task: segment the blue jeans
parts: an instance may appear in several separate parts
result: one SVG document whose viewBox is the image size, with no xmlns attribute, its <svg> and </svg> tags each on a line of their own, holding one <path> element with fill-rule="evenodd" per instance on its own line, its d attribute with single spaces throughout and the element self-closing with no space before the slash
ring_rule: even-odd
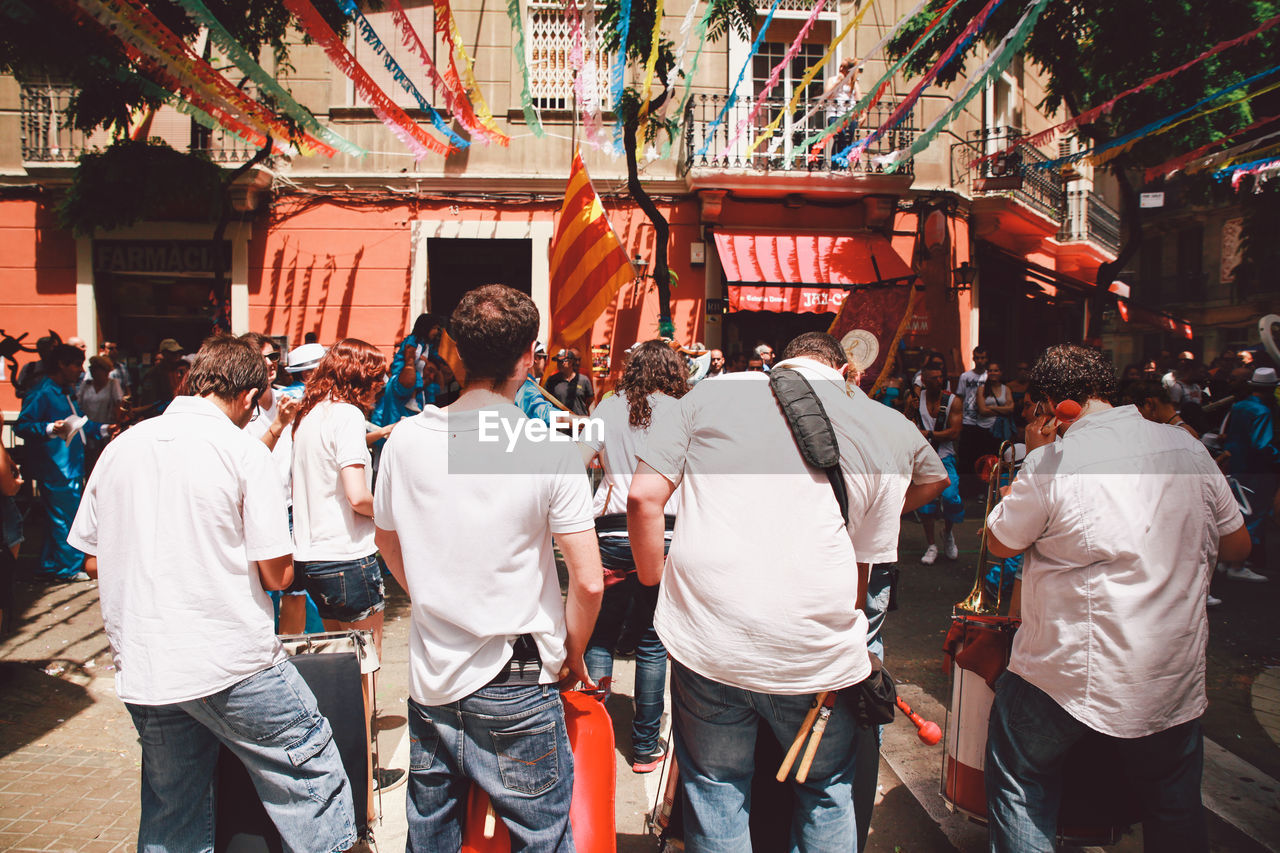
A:
<svg viewBox="0 0 1280 853">
<path fill-rule="evenodd" d="M 749 820 L 757 727 L 762 721 L 770 727 L 784 749 L 791 744 L 815 696 L 811 695 L 772 695 L 743 690 L 708 679 L 673 661 L 672 688 L 676 754 L 680 768 L 680 781 L 685 800 L 685 846 L 690 853 L 740 853 L 751 849 Z M 796 799 L 792 822 L 790 850 L 817 853 L 854 850 L 855 830 L 852 794 L 856 727 L 845 702 L 837 702 L 806 782 L 792 784 Z M 761 767 L 760 773 L 774 774 L 776 767 Z"/>
<path fill-rule="evenodd" d="M 1038 688 L 1008 670 L 998 680 L 989 724 L 985 776 L 989 816 L 989 849 L 994 853 L 1050 853 L 1054 850 L 1062 791 L 1062 771 L 1065 755 L 1089 730 Z M 1111 738 L 1121 758 L 1121 768 L 1142 802 L 1144 850 L 1150 851 L 1208 851 L 1207 827 L 1200 797 L 1203 762 L 1203 736 L 1198 719 L 1143 737 L 1132 739 Z"/>
<path fill-rule="evenodd" d="M 217 693 L 191 701 L 155 706 L 127 704 L 142 745 L 141 817 L 138 841 L 138 853 L 205 853 L 214 849 L 215 805 L 215 772 L 221 741 L 243 762 L 286 850 L 292 853 L 325 853 L 348 850 L 357 840 L 351 789 L 327 719 L 318 712 L 314 695 L 290 663 L 286 662 L 257 673 Z"/>
<path fill-rule="evenodd" d="M 573 763 L 559 691 L 554 685 L 489 685 L 456 702 L 441 706 L 425 706 L 409 700 L 410 762 L 407 803 L 408 823 L 407 852 L 457 851 L 461 845 L 467 797 L 472 780 L 489 795 L 495 810 L 511 834 L 511 851 L 574 851 L 569 815 L 573 783 Z"/>
<path fill-rule="evenodd" d="M 917 512 L 922 516 L 932 516 L 941 514 L 945 520 L 954 524 L 963 522 L 965 516 L 963 500 L 960 491 L 960 483 L 955 456 L 948 456 L 941 459 L 948 475 L 949 483 L 938 500 L 920 507 Z"/>
</svg>

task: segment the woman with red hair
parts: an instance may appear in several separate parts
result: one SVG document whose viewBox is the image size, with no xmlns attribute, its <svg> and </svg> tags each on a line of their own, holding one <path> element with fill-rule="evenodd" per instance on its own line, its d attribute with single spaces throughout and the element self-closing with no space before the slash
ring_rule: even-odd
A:
<svg viewBox="0 0 1280 853">
<path fill-rule="evenodd" d="M 366 441 L 366 419 L 386 378 L 386 358 L 376 347 L 351 337 L 335 344 L 325 353 L 308 381 L 293 426 L 292 487 L 296 571 L 303 575 L 308 590 L 328 628 L 372 630 L 380 654 L 385 590 L 374 540 L 371 456 Z"/>
</svg>

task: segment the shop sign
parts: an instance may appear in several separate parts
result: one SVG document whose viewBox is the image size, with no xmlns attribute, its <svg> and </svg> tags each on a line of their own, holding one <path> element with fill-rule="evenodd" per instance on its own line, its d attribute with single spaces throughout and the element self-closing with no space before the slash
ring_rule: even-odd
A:
<svg viewBox="0 0 1280 853">
<path fill-rule="evenodd" d="M 211 240 L 95 240 L 93 246 L 93 264 L 95 273 L 136 274 L 163 274 L 185 276 L 210 275 L 214 273 L 214 255 Z M 224 274 L 229 273 L 231 265 L 231 245 L 224 240 L 222 266 Z"/>
</svg>

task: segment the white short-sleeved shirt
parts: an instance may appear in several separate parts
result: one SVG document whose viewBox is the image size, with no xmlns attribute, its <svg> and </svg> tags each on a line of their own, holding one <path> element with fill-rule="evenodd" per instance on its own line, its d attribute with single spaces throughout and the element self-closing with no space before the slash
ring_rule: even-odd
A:
<svg viewBox="0 0 1280 853">
<path fill-rule="evenodd" d="M 638 452 L 645 442 L 652 424 L 665 417 L 671 416 L 678 400 L 664 394 L 651 394 L 649 400 L 651 409 L 650 428 L 633 427 L 630 423 L 629 403 L 623 394 L 617 393 L 603 400 L 592 413 L 592 419 L 601 422 L 602 431 L 586 430 L 583 443 L 601 453 L 604 476 L 593 498 L 593 511 L 596 516 L 626 512 L 630 486 L 638 461 Z M 675 516 L 679 505 L 679 493 L 674 493 L 663 509 L 666 514 Z"/>
<path fill-rule="evenodd" d="M 180 396 L 159 416 L 132 427 L 106 447 L 91 476 L 67 541 L 74 547 L 98 558 L 100 608 L 115 660 L 117 693 L 124 702 L 145 705 L 169 704 L 209 696 L 286 659 L 275 634 L 272 604 L 261 585 L 255 561 L 288 555 L 292 548 L 283 496 L 273 480 L 261 476 L 272 464 L 265 446 L 238 429 L 217 406 L 205 399 Z"/>
<path fill-rule="evenodd" d="M 292 481 L 295 558 L 300 561 L 332 561 L 360 559 L 376 552 L 374 519 L 354 512 L 341 482 L 340 471 L 349 466 L 362 466 L 366 483 L 372 489 L 371 455 L 366 444 L 365 415 L 357 406 L 329 399 L 318 403 L 296 427 L 293 437 L 292 460 Z"/>
<path fill-rule="evenodd" d="M 1070 427 L 1061 440 L 1029 453 L 1008 494 L 988 517 L 988 530 L 1009 548 L 1028 551 L 1023 571 L 1022 624 L 1015 636 L 1010 669 L 1045 692 L 1071 715 L 1098 732 L 1122 738 L 1142 737 L 1196 718 L 1206 710 L 1205 655 L 1208 631 L 1205 601 L 1220 536 L 1232 533 L 1244 523 L 1225 479 L 1201 444 L 1180 428 L 1148 422 L 1131 405 L 1086 415 Z"/>
<path fill-rule="evenodd" d="M 525 633 L 533 636 L 543 662 L 542 683 L 555 682 L 566 657 L 564 608 L 552 547 L 552 536 L 594 529 L 589 483 L 580 451 L 564 434 L 551 433 L 556 440 L 531 440 L 523 430 L 527 422 L 549 434 L 545 421 L 532 421 L 513 404 L 456 413 L 428 405 L 422 413 L 401 421 L 383 449 L 375 499 L 375 520 L 380 529 L 397 531 L 411 597 L 410 692 L 415 701 L 431 706 L 460 700 L 489 682 L 511 657 L 514 639 Z M 520 430 L 514 442 L 509 442 L 509 430 Z"/>
<path fill-rule="evenodd" d="M 960 397 L 963 404 L 962 421 L 964 425 L 981 425 L 981 417 L 977 410 L 976 402 L 977 394 L 986 381 L 987 377 L 986 370 L 980 373 L 970 370 L 962 373 L 957 382 L 955 394 Z"/>
<path fill-rule="evenodd" d="M 293 429 L 289 425 L 282 432 L 270 452 L 274 465 L 275 473 L 280 481 L 287 503 L 292 504 L 291 474 Z M 267 408 L 258 407 L 255 418 L 245 427 L 245 432 L 260 441 L 275 420 L 282 395 L 278 389 L 273 389 L 271 406 Z"/>
<path fill-rule="evenodd" d="M 654 422 L 639 458 L 679 487 L 681 502 L 655 616 L 657 632 L 675 659 L 707 678 L 744 689 L 773 694 L 804 694 L 856 684 L 870 674 L 866 643 L 867 622 L 857 599 L 857 570 L 851 532 L 866 513 L 880 484 L 858 448 L 841 441 L 841 459 L 849 494 L 850 523 L 846 528 L 826 475 L 806 466 L 763 373 L 745 372 L 701 383 L 680 401 L 673 415 Z M 813 383 L 833 423 L 856 417 L 851 400 L 835 387 L 844 385 L 838 372 L 813 362 L 834 381 Z"/>
</svg>

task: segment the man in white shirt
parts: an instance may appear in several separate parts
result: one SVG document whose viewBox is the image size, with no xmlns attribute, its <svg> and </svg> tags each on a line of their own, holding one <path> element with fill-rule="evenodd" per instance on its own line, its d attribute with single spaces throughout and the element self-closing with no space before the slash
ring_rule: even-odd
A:
<svg viewBox="0 0 1280 853">
<path fill-rule="evenodd" d="M 973 367 L 963 372 L 957 381 L 955 392 L 963 403 L 962 429 L 957 450 L 962 496 L 971 497 L 981 492 L 981 482 L 975 473 L 975 461 L 984 454 L 995 453 L 998 448 L 990 431 L 982 426 L 977 408 L 977 397 L 987 378 L 988 353 L 985 347 L 979 346 L 972 350 Z"/>
<path fill-rule="evenodd" d="M 220 741 L 244 763 L 288 851 L 346 851 L 356 840 L 351 791 L 329 724 L 274 635 L 271 603 L 264 590 L 287 587 L 292 575 L 291 542 L 280 483 L 261 474 L 273 464 L 263 444 L 243 432 L 268 381 L 262 356 L 237 338 L 215 338 L 201 349 L 187 379 L 191 396 L 177 396 L 162 415 L 135 426 L 108 445 L 91 476 L 69 540 L 91 558 L 85 569 L 98 576 L 102 613 L 116 668 L 116 687 L 138 730 L 143 754 L 139 850 L 213 850 L 214 780 Z"/>
<path fill-rule="evenodd" d="M 1114 368 L 1100 351 L 1074 344 L 1048 348 L 1031 372 L 1032 387 L 1046 396 L 1051 411 L 1064 401 L 1080 403 L 1084 410 L 1055 443 L 1056 421 L 1040 418 L 1027 427 L 1028 455 L 1009 492 L 987 519 L 989 549 L 999 559 L 1026 552 L 1021 598 L 1022 625 L 1015 636 L 1009 670 L 998 679 L 990 721 L 985 773 L 992 852 L 1054 850 L 1064 754 L 1091 730 L 1112 739 L 1125 773 L 1144 806 L 1144 849 L 1161 851 L 1208 850 L 1207 832 L 1200 797 L 1204 745 L 1199 719 L 1205 710 L 1206 595 L 1215 558 L 1238 559 L 1249 552 L 1249 538 L 1228 484 L 1203 446 L 1180 428 L 1146 421 L 1133 406 L 1113 408 L 1107 401 L 1115 391 Z"/>
<path fill-rule="evenodd" d="M 557 683 L 580 680 L 592 687 L 583 659 L 604 589 L 585 464 L 575 445 L 518 409 L 512 402 L 533 361 L 539 314 L 529 297 L 503 285 L 487 285 L 464 295 L 448 326 L 466 369 L 466 385 L 459 399 L 444 410 L 429 404 L 420 414 L 402 421 L 383 451 L 375 498 L 376 544 L 393 574 L 411 598 L 409 727 L 411 744 L 408 814 L 410 851 L 458 850 L 469 779 L 486 791 L 513 838 L 513 849 L 573 851 L 568 809 L 573 786 L 573 765 Z M 552 546 L 553 535 L 569 570 L 568 599 L 562 600 Z"/>
<path fill-rule="evenodd" d="M 641 583 L 661 583 L 655 625 L 672 658 L 673 722 L 685 807 L 685 843 L 693 850 L 749 850 L 749 798 L 758 725 L 768 725 L 784 747 L 793 741 L 817 692 L 840 690 L 862 682 L 872 671 L 866 649 L 865 575 L 859 575 L 851 535 L 880 491 L 880 474 L 844 429 L 856 415 L 836 362 L 844 358 L 837 342 L 834 354 L 820 339 L 787 348 L 793 366 L 801 365 L 837 431 L 849 509 L 847 525 L 829 479 L 806 464 L 769 385 L 769 377 L 758 372 L 733 374 L 696 386 L 667 417 L 654 421 L 631 486 L 628 503 L 629 533 Z M 851 793 L 856 728 L 848 702 L 842 698 L 835 705 L 806 783 L 795 785 L 796 807 L 792 822 L 792 843 L 809 850 L 854 850 L 855 830 Z M 679 487 L 681 502 L 666 568 L 663 564 L 664 504 Z"/>
</svg>

